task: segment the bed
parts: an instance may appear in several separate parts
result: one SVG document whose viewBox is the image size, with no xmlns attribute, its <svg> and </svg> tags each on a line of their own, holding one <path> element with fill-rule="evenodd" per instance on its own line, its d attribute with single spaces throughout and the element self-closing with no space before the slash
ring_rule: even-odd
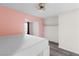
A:
<svg viewBox="0 0 79 59">
<path fill-rule="evenodd" d="M 25 36 L 21 34 L 22 35 L 15 35 L 5 36 L 1 36 L 0 39 L 0 56 L 49 56 L 50 55 L 49 50 L 49 45 L 48 40 L 44 39 L 46 38 L 42 38 L 35 36 L 29 35 L 25 35 Z"/>
</svg>

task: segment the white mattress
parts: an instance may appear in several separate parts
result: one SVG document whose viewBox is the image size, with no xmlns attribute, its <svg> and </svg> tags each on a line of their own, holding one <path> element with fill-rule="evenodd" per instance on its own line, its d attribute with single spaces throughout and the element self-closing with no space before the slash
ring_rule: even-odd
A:
<svg viewBox="0 0 79 59">
<path fill-rule="evenodd" d="M 5 54 L 5 56 L 10 55 L 8 56 L 13 55 L 35 55 L 39 53 L 45 48 L 48 46 L 48 40 L 46 40 L 46 39 L 34 36 L 26 35 L 24 39 L 24 35 L 20 34 L 22 35 L 14 35 L 4 36 L 0 36 L 0 56 L 4 56 Z M 37 51 L 37 52 L 36 53 L 36 51 Z M 24 52 L 25 52 L 25 53 L 24 54 Z"/>
<path fill-rule="evenodd" d="M 15 55 L 18 55 L 21 56 L 19 55 L 24 56 L 35 56 L 42 52 L 42 50 L 43 50 L 48 47 L 48 40 L 47 40 L 43 38 L 38 37 L 29 35 L 26 35 L 26 37 L 24 41 L 24 42 L 21 47 L 18 51 L 18 53 L 17 51 Z"/>
<path fill-rule="evenodd" d="M 49 41 L 44 38 L 39 37 L 30 35 L 26 35 L 25 39 L 23 41 L 23 45 L 22 43 L 21 49 L 28 48 L 34 45 L 38 45 L 36 44 L 43 42 L 47 42 Z"/>
</svg>

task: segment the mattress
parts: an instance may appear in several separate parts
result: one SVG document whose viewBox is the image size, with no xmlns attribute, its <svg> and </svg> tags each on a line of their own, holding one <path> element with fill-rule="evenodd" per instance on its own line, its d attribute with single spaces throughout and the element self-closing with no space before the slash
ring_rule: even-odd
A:
<svg viewBox="0 0 79 59">
<path fill-rule="evenodd" d="M 43 38 L 38 37 L 29 35 L 25 35 L 25 36 L 22 34 L 18 35 L 14 35 L 4 36 L 0 36 L 0 56 L 10 56 L 23 55 L 27 56 L 28 55 L 37 55 L 39 53 L 47 47 L 48 47 L 48 40 L 47 40 Z"/>
<path fill-rule="evenodd" d="M 44 38 L 38 37 L 38 36 L 26 35 L 23 41 L 23 43 L 21 47 L 21 49 L 28 48 L 34 45 L 38 45 L 36 44 L 43 42 L 47 42 L 48 44 L 48 40 L 47 40 Z M 25 48 L 25 46 L 26 46 L 26 47 Z"/>
<path fill-rule="evenodd" d="M 26 35 L 26 37 L 23 44 L 22 43 L 21 49 L 17 51 L 15 55 L 22 56 L 35 56 L 41 54 L 39 53 L 43 53 L 41 52 L 46 49 L 47 47 L 48 49 L 48 40 L 47 40 L 43 38 L 38 37 L 36 36 Z"/>
</svg>

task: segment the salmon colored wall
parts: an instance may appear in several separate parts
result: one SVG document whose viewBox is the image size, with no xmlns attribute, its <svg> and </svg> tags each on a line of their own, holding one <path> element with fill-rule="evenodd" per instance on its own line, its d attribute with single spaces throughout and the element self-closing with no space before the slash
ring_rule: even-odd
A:
<svg viewBox="0 0 79 59">
<path fill-rule="evenodd" d="M 44 37 L 44 19 L 41 19 L 39 22 L 39 36 Z"/>
<path fill-rule="evenodd" d="M 5 7 L 1 7 L 0 5 L 0 35 L 5 35 L 18 34 L 23 33 L 23 28 L 24 24 L 23 26 L 24 20 L 23 22 L 24 17 L 25 16 L 20 13 L 16 12 L 13 10 L 9 9 Z"/>
<path fill-rule="evenodd" d="M 23 13 L 20 12 L 13 9 L 2 6 L 0 6 L 0 35 L 5 35 L 18 34 L 23 33 L 24 29 L 24 22 L 25 18 L 29 20 L 29 22 L 32 21 L 30 22 L 38 21 L 39 23 L 39 29 L 40 27 L 39 32 L 39 36 L 44 36 L 44 21 L 42 20 L 45 20 L 41 17 L 37 17 L 29 14 Z"/>
</svg>

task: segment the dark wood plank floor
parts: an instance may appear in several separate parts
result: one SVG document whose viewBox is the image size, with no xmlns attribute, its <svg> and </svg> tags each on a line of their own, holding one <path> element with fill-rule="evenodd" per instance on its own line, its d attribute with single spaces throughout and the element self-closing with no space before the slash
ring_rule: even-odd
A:
<svg viewBox="0 0 79 59">
<path fill-rule="evenodd" d="M 58 44 L 57 44 L 53 42 L 49 42 L 50 48 L 50 56 L 79 56 L 79 55 L 65 50 L 58 48 Z"/>
</svg>

